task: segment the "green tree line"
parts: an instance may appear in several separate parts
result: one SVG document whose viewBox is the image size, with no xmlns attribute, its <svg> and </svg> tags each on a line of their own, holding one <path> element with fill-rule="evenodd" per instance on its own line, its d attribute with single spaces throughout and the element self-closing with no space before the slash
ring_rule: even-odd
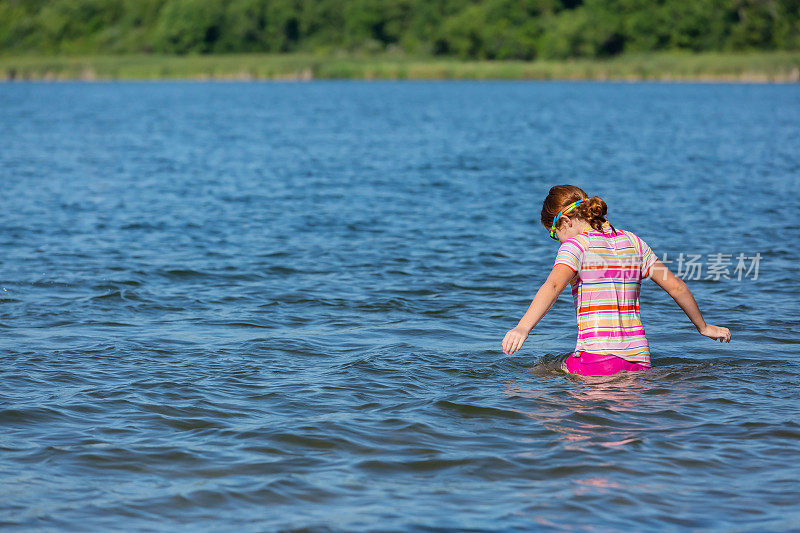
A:
<svg viewBox="0 0 800 533">
<path fill-rule="evenodd" d="M 390 52 L 421 56 L 446 56 L 469 59 L 559 59 L 575 57 L 608 57 L 623 53 L 674 50 L 707 51 L 800 50 L 800 0 L 0 0 L 0 54 L 114 54 L 139 53 L 188 54 L 263 52 L 379 53 Z"/>
</svg>

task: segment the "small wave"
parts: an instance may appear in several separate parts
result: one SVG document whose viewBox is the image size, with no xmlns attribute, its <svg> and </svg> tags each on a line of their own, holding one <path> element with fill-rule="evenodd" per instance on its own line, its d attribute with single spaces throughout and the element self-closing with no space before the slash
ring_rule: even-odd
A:
<svg viewBox="0 0 800 533">
<path fill-rule="evenodd" d="M 208 273 L 192 269 L 167 269 L 158 271 L 158 274 L 169 279 L 183 280 L 186 279 L 197 279 L 206 278 L 210 276 Z"/>
<path fill-rule="evenodd" d="M 140 301 L 141 299 L 136 293 L 130 290 L 126 289 L 113 290 L 113 291 L 98 295 L 90 297 L 90 300 L 109 300 L 132 301 Z"/>
<path fill-rule="evenodd" d="M 477 417 L 500 418 L 523 419 L 527 418 L 526 416 L 517 411 L 508 410 L 499 408 L 458 403 L 445 400 L 439 400 L 434 405 L 443 409 L 455 412 L 465 417 Z"/>
<path fill-rule="evenodd" d="M 274 327 L 273 325 L 269 324 L 260 324 L 251 322 L 231 321 L 226 321 L 222 322 L 209 322 L 209 325 L 215 325 L 233 327 L 247 328 L 264 329 L 270 329 Z"/>
<path fill-rule="evenodd" d="M 65 414 L 61 411 L 56 409 L 45 407 L 30 407 L 26 408 L 16 408 L 0 410 L 0 423 L 12 425 L 23 424 L 33 424 L 61 419 Z"/>
<path fill-rule="evenodd" d="M 135 325 L 130 323 L 110 321 L 87 321 L 86 323 L 88 324 L 101 326 L 118 327 L 134 327 Z"/>
<path fill-rule="evenodd" d="M 163 222 L 152 223 L 146 222 L 134 222 L 136 223 L 131 223 L 120 226 L 120 230 L 148 230 L 146 231 L 162 230 L 166 229 L 166 224 Z"/>
</svg>

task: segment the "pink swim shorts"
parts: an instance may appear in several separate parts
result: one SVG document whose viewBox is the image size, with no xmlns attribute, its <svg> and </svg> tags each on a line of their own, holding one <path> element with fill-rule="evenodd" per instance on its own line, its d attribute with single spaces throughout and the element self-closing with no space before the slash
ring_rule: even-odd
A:
<svg viewBox="0 0 800 533">
<path fill-rule="evenodd" d="M 581 375 L 610 375 L 624 370 L 629 371 L 647 370 L 650 366 L 630 362 L 617 356 L 604 354 L 598 354 L 580 351 L 570 354 L 565 361 L 566 369 L 569 373 Z M 577 353 L 580 357 L 575 357 Z"/>
</svg>

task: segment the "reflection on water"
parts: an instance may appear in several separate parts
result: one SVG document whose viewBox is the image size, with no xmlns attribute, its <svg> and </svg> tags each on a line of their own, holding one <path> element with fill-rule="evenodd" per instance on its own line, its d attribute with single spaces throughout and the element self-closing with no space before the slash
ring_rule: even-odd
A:
<svg viewBox="0 0 800 533">
<path fill-rule="evenodd" d="M 660 408 L 679 411 L 693 401 L 702 401 L 702 398 L 690 398 L 688 382 L 672 383 L 665 395 L 658 392 L 664 388 L 660 381 L 660 372 L 656 369 L 634 372 L 622 372 L 609 376 L 580 376 L 552 371 L 564 357 L 560 357 L 540 363 L 527 371 L 534 375 L 572 383 L 575 385 L 558 388 L 532 388 L 530 383 L 522 384 L 516 379 L 504 383 L 504 393 L 509 396 L 515 396 L 535 400 L 528 403 L 536 408 L 532 410 L 512 409 L 539 422 L 546 428 L 561 435 L 566 442 L 565 449 L 578 450 L 591 446 L 617 447 L 639 443 L 648 435 L 655 433 L 673 435 L 683 427 L 663 417 L 651 419 L 646 415 Z"/>
</svg>

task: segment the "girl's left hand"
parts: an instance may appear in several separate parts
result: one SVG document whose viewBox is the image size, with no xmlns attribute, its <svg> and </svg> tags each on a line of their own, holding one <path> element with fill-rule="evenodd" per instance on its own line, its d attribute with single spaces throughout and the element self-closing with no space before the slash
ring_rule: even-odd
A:
<svg viewBox="0 0 800 533">
<path fill-rule="evenodd" d="M 502 342 L 502 348 L 504 353 L 509 354 L 513 354 L 521 348 L 528 336 L 528 332 L 522 328 L 517 327 L 507 332 Z"/>
</svg>

